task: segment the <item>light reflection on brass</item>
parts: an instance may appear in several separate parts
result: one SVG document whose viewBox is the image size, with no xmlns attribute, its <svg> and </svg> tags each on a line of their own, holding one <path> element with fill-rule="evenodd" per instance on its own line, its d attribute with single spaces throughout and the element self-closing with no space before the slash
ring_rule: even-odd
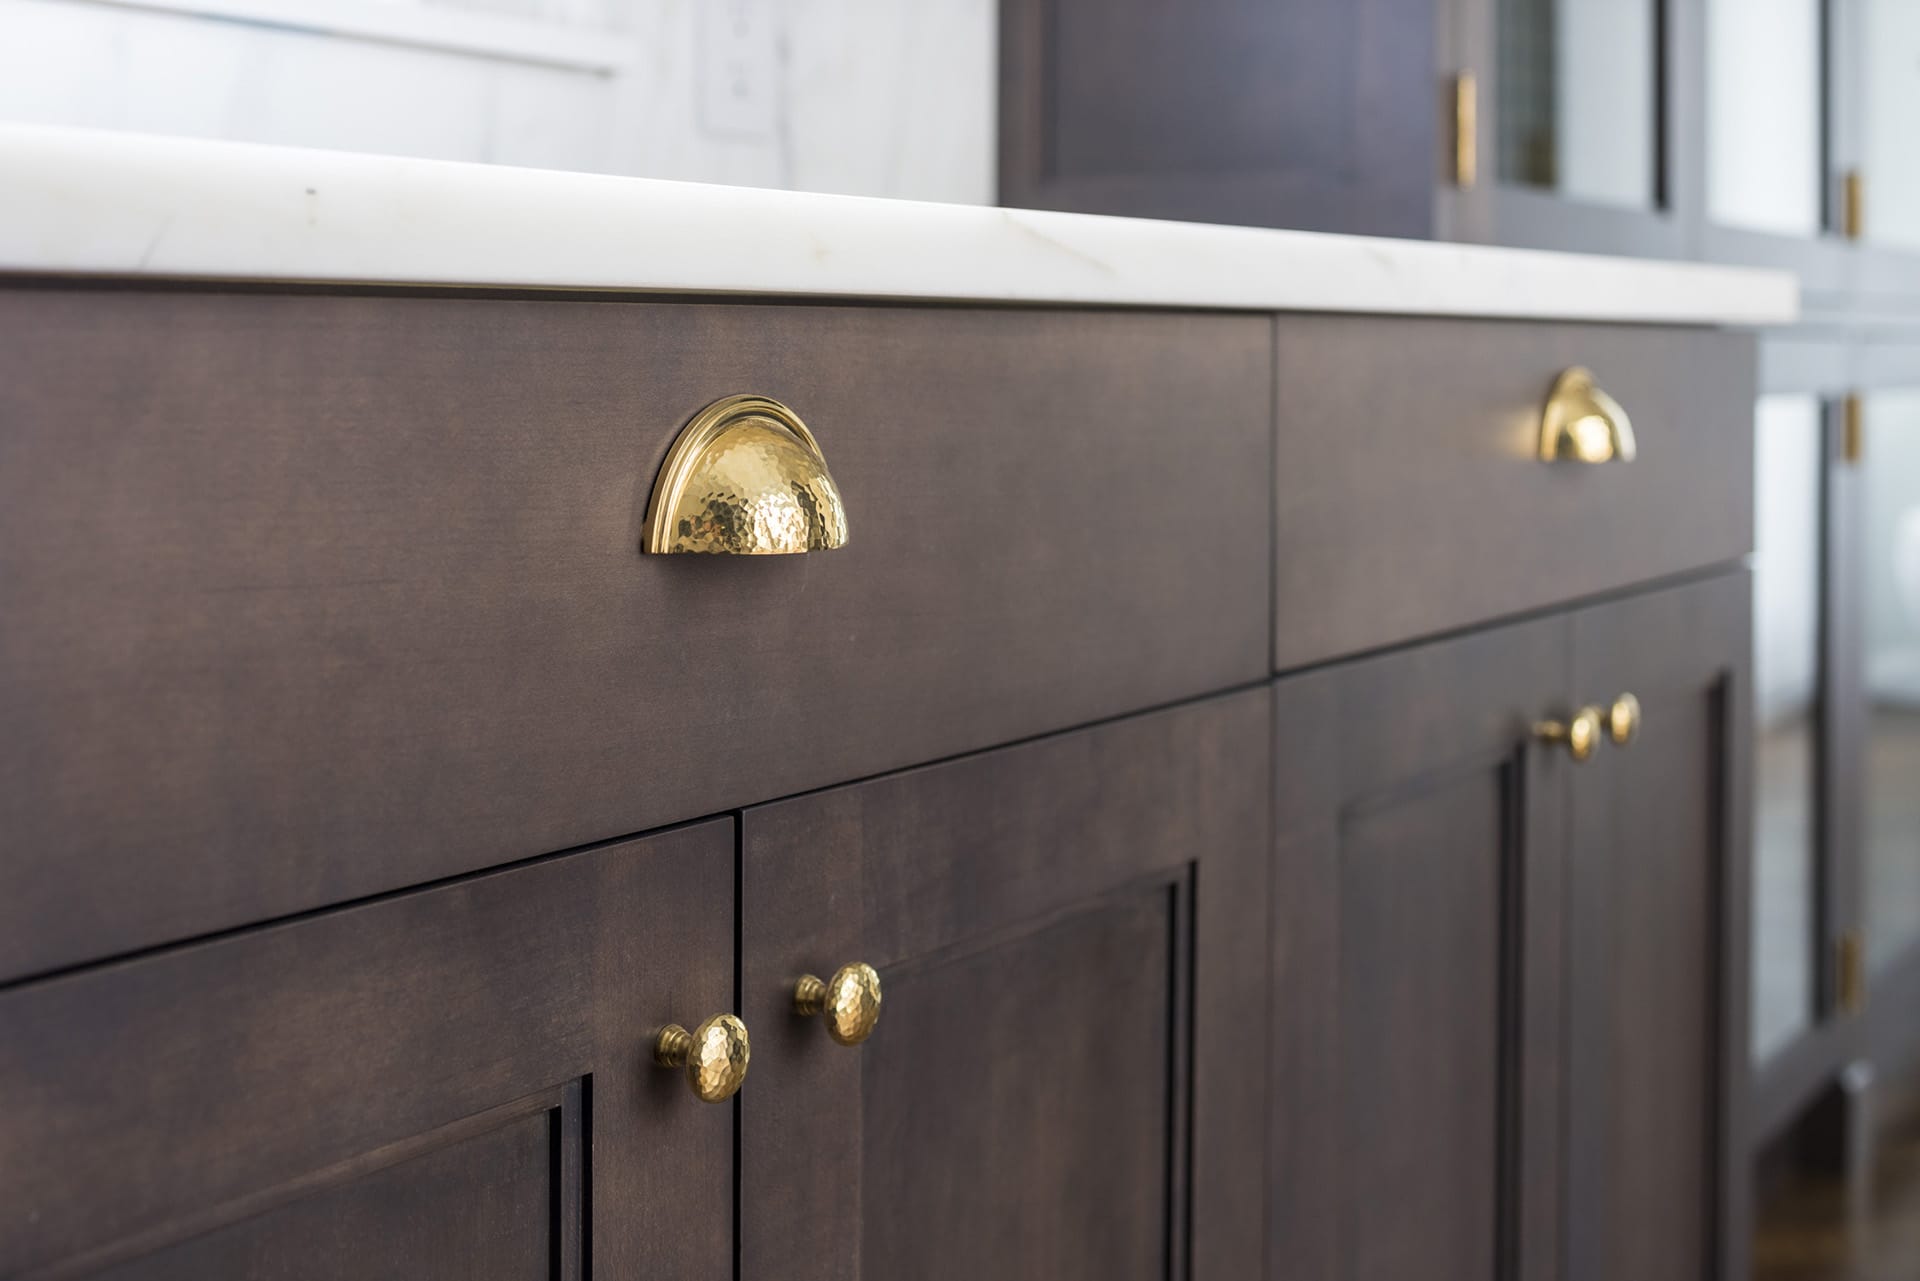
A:
<svg viewBox="0 0 1920 1281">
<path fill-rule="evenodd" d="M 879 975 L 871 966 L 857 962 L 843 966 L 825 983 L 812 974 L 802 976 L 795 985 L 794 1001 L 796 1013 L 806 1018 L 822 1014 L 829 1036 L 838 1044 L 851 1046 L 863 1042 L 872 1034 L 880 1014 L 882 995 Z"/>
<path fill-rule="evenodd" d="M 750 1057 L 750 1039 L 744 1022 L 731 1013 L 714 1015 L 689 1032 L 679 1024 L 669 1024 L 656 1035 L 654 1059 L 659 1066 L 685 1069 L 689 1087 L 700 1100 L 711 1103 L 727 1100 L 739 1090 L 747 1074 Z"/>
<path fill-rule="evenodd" d="M 1625 746 L 1637 736 L 1641 721 L 1641 706 L 1636 696 L 1631 693 L 1622 693 L 1614 701 L 1608 710 L 1606 718 L 1608 736 L 1615 745 Z"/>
<path fill-rule="evenodd" d="M 1545 721 L 1535 723 L 1534 732 L 1537 737 L 1547 742 L 1565 744 L 1573 761 L 1583 762 L 1591 758 L 1603 734 L 1603 714 L 1597 706 L 1583 707 L 1569 722 Z"/>
<path fill-rule="evenodd" d="M 1541 418 L 1538 455 L 1542 461 L 1570 460 L 1588 463 L 1634 460 L 1638 448 L 1630 420 L 1620 404 L 1600 389 L 1589 370 L 1575 366 L 1564 371 L 1553 386 Z"/>
<path fill-rule="evenodd" d="M 848 535 L 845 507 L 813 435 L 792 410 L 770 398 L 742 395 L 724 398 L 698 413 L 672 444 L 650 496 L 643 550 L 650 553 L 698 553 L 736 555 L 791 554 L 842 547 Z"/>
</svg>

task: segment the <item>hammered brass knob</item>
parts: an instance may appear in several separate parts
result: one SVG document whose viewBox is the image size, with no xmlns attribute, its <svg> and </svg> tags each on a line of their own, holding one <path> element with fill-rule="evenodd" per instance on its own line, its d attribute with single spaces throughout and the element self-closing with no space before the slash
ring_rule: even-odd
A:
<svg viewBox="0 0 1920 1281">
<path fill-rule="evenodd" d="M 1588 706 L 1579 710 L 1570 721 L 1545 721 L 1537 723 L 1534 728 L 1536 736 L 1548 742 L 1565 744 L 1573 761 L 1583 762 L 1591 758 L 1603 734 L 1603 713 L 1598 707 Z"/>
<path fill-rule="evenodd" d="M 669 1024 L 656 1035 L 653 1060 L 661 1067 L 684 1068 L 691 1091 L 702 1101 L 716 1104 L 734 1096 L 746 1078 L 750 1057 L 750 1037 L 742 1020 L 729 1012 L 710 1017 L 690 1032 L 678 1024 Z"/>
<path fill-rule="evenodd" d="M 879 975 L 873 967 L 857 962 L 843 966 L 826 982 L 811 974 L 804 975 L 795 983 L 794 1008 L 804 1018 L 822 1014 L 829 1036 L 838 1044 L 850 1046 L 860 1044 L 872 1034 L 880 1014 L 882 995 Z"/>
<path fill-rule="evenodd" d="M 1630 693 L 1623 693 L 1616 698 L 1607 712 L 1606 723 L 1608 735 L 1615 745 L 1625 746 L 1637 736 L 1641 721 L 1641 708 L 1637 697 Z"/>
</svg>

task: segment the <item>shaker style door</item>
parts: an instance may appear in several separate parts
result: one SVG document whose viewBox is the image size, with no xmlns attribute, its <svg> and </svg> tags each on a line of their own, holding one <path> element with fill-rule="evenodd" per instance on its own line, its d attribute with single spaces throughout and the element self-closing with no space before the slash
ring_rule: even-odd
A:
<svg viewBox="0 0 1920 1281">
<path fill-rule="evenodd" d="M 731 825 L 720 821 L 372 902 L 0 993 L 0 1274 L 12 1278 L 92 1277 L 122 1281 L 256 1276 L 301 1281 L 567 1281 L 584 1276 L 589 1253 L 597 1276 L 732 1278 L 732 1107 L 710 1107 L 690 1093 L 688 1074 L 652 1065 L 654 1030 L 675 1021 L 691 1027 L 732 1008 L 734 875 Z"/>
<path fill-rule="evenodd" d="M 1571 742 L 1565 694 L 1567 622 L 1561 615 L 1287 677 L 1274 684 L 1275 779 L 1270 1277 L 1277 1281 L 1474 1281 L 1557 1278 L 1560 987 L 1565 792 L 1580 755 L 1594 751 L 1591 723 Z"/>
<path fill-rule="evenodd" d="M 1578 611 L 1573 617 L 1574 687 L 1603 710 L 1609 739 L 1570 791 L 1567 1089 L 1567 1281 L 1743 1279 L 1746 1197 L 1742 1183 L 1749 1165 L 1743 1126 L 1750 1058 L 1747 1003 L 1750 648 L 1748 574 L 1738 573 Z"/>
<path fill-rule="evenodd" d="M 1044 1278 L 1048 1281 L 1144 1281 L 1178 1277 L 1247 1278 L 1260 1270 L 1265 1069 L 1268 695 L 1253 690 L 751 809 L 742 816 L 742 1012 L 755 1030 L 762 1073 L 741 1097 L 741 1277 L 749 1281 Z"/>
</svg>

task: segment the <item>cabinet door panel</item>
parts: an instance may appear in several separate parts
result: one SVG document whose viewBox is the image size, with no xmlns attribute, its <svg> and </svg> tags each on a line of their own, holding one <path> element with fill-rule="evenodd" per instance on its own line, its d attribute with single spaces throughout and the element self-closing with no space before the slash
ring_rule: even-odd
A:
<svg viewBox="0 0 1920 1281">
<path fill-rule="evenodd" d="M 1500 629 L 1282 680 L 1275 684 L 1276 804 L 1272 1277 L 1295 1281 L 1422 1277 L 1442 1281 L 1551 1276 L 1557 1196 L 1558 965 L 1564 754 L 1532 745 L 1533 720 L 1557 711 L 1566 668 L 1564 618 Z"/>
<path fill-rule="evenodd" d="M 0 993 L 0 1157 L 0 1275 L 154 1277 L 189 1275 L 580 1277 L 587 1231 L 596 1261 L 616 1275 L 639 1275 L 643 1259 L 680 1278 L 731 1276 L 731 1141 L 730 1110 L 700 1106 L 676 1074 L 647 1067 L 651 1031 L 732 1007 L 733 872 L 729 823 L 711 823 L 238 934 Z M 592 1223 L 584 1193 L 590 1161 L 594 1191 Z"/>
<path fill-rule="evenodd" d="M 887 1028 L 862 1050 L 863 1207 L 862 1274 L 873 1277 L 1024 1277 L 1151 1278 L 1164 1276 L 1170 1014 L 1176 892 L 1160 883 L 1143 887 L 956 956 L 891 967 L 887 977 Z M 938 1159 L 938 1176 L 929 1177 L 929 1156 Z"/>
<path fill-rule="evenodd" d="M 1237 1277 L 1257 1273 L 1263 1240 L 1258 1119 L 1264 1115 L 1267 699 L 1256 690 L 750 810 L 743 816 L 742 1010 L 779 1066 L 742 1095 L 742 1278 Z M 858 960 L 878 967 L 885 987 L 884 1011 L 871 1041 L 843 1048 L 792 1008 L 795 978 Z"/>
<path fill-rule="evenodd" d="M 562 1193 L 554 1156 L 561 1152 L 578 1161 L 577 1129 L 567 1126 L 568 1114 L 557 1108 L 519 1115 L 497 1129 L 359 1178 L 332 1185 L 302 1199 L 99 1273 L 96 1281 L 203 1281 L 207 1278 L 273 1277 L 276 1281 L 331 1281 L 348 1277 L 466 1281 L 470 1278 L 549 1278 L 562 1243 L 553 1236 L 552 1206 Z"/>
<path fill-rule="evenodd" d="M 1639 733 L 1626 747 L 1605 746 L 1572 789 L 1568 1001 L 1568 1278 L 1572 1281 L 1627 1277 L 1653 1281 L 1746 1276 L 1744 1265 L 1725 1256 L 1745 1233 L 1727 1226 L 1743 1205 L 1744 1140 L 1734 1139 L 1744 1116 L 1748 1055 L 1745 990 L 1747 934 L 1748 578 L 1745 572 L 1578 612 L 1574 619 L 1574 681 L 1583 696 L 1603 703 L 1631 691 L 1644 709 Z"/>
</svg>

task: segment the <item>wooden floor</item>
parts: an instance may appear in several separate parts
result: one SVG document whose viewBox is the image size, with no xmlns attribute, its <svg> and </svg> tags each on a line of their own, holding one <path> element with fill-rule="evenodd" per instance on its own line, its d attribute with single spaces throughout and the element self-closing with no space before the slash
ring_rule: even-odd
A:
<svg viewBox="0 0 1920 1281">
<path fill-rule="evenodd" d="M 1762 1205 L 1755 1251 L 1754 1281 L 1915 1281 L 1920 1278 L 1920 1118 L 1882 1137 L 1878 1173 L 1869 1203 L 1850 1211 L 1841 1182 L 1807 1181 L 1785 1190 Z"/>
</svg>

